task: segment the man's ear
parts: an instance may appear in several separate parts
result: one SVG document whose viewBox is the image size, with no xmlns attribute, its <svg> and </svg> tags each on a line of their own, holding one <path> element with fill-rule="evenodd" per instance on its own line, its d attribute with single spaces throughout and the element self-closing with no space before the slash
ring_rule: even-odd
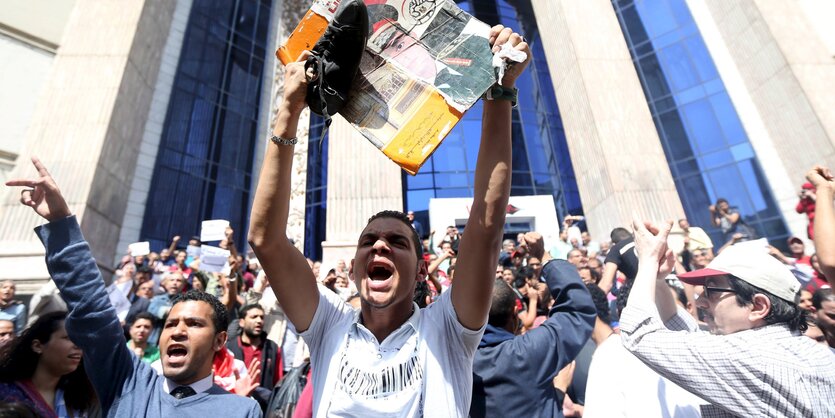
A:
<svg viewBox="0 0 835 418">
<path fill-rule="evenodd" d="M 244 318 L 240 318 L 238 321 L 239 328 L 242 329 L 243 329 L 244 325 Z"/>
<path fill-rule="evenodd" d="M 32 341 L 31 346 L 32 351 L 38 354 L 42 354 L 43 352 L 43 345 L 40 340 L 36 339 Z"/>
<path fill-rule="evenodd" d="M 225 348 L 226 343 L 227 339 L 227 331 L 221 331 L 215 335 L 213 343 L 213 351 L 217 352 Z"/>
<path fill-rule="evenodd" d="M 751 311 L 749 314 L 749 320 L 753 322 L 759 320 L 764 319 L 770 312 L 772 307 L 770 299 L 766 295 L 758 293 L 753 296 L 752 303 Z"/>
<path fill-rule="evenodd" d="M 354 259 L 351 259 L 351 260 L 348 266 L 348 277 L 351 281 L 355 281 L 354 276 Z"/>
<path fill-rule="evenodd" d="M 418 261 L 417 270 L 416 282 L 418 282 L 425 281 L 428 275 L 428 267 L 426 261 L 422 258 L 421 257 Z"/>
</svg>

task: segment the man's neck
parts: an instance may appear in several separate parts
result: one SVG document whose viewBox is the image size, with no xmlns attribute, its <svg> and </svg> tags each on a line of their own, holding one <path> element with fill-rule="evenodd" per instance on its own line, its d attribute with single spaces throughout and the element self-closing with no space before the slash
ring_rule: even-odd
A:
<svg viewBox="0 0 835 418">
<path fill-rule="evenodd" d="M 249 336 L 246 332 L 242 332 L 244 333 L 241 333 L 241 342 L 247 345 L 254 346 L 260 346 L 262 341 L 261 337 L 259 336 Z"/>
<path fill-rule="evenodd" d="M 411 300 L 407 300 L 397 305 L 392 305 L 386 308 L 374 308 L 363 301 L 361 308 L 361 323 L 377 338 L 378 342 L 382 341 L 406 322 L 414 312 L 414 306 Z"/>
<path fill-rule="evenodd" d="M 13 299 L 7 300 L 9 301 L 0 299 L 0 308 L 4 308 L 10 305 L 14 301 Z"/>
</svg>

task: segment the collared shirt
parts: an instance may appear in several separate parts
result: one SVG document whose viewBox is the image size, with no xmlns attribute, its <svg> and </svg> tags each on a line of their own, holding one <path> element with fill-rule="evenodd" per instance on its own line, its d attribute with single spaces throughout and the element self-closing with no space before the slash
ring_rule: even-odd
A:
<svg viewBox="0 0 835 418">
<path fill-rule="evenodd" d="M 208 390 L 212 387 L 213 383 L 213 374 L 210 373 L 209 375 L 189 385 L 196 393 L 200 393 L 204 392 Z M 176 388 L 183 385 L 179 385 L 167 378 L 164 379 L 162 387 L 165 393 L 169 393 Z"/>
<path fill-rule="evenodd" d="M 835 356 L 825 347 L 808 338 L 792 333 L 786 324 L 775 324 L 725 335 L 675 330 L 692 330 L 695 321 L 683 308 L 665 325 L 660 319 L 655 307 L 636 306 L 632 303 L 624 311 L 620 321 L 623 345 L 651 368 L 666 378 L 711 403 L 702 407 L 702 416 L 707 417 L 738 416 L 799 417 L 835 417 Z"/>
<path fill-rule="evenodd" d="M 423 309 L 415 309 L 410 318 L 380 343 L 359 321 L 359 313 L 345 303 L 334 293 L 319 285 L 320 300 L 309 329 L 300 334 L 310 346 L 314 389 L 314 417 L 347 416 L 403 417 L 431 416 L 436 417 L 464 417 L 468 414 L 472 390 L 472 364 L 475 351 L 485 329 L 469 330 L 459 323 L 448 292 L 443 293 L 436 302 Z"/>
</svg>

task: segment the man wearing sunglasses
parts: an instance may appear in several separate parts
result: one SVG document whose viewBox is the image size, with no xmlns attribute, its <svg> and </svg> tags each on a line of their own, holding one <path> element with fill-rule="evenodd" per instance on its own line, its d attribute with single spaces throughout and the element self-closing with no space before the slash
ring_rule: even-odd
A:
<svg viewBox="0 0 835 418">
<path fill-rule="evenodd" d="M 639 268 L 627 306 L 621 318 L 622 341 L 625 347 L 656 372 L 710 403 L 701 407 L 703 416 L 835 417 L 835 356 L 826 348 L 799 334 L 806 329 L 805 313 L 794 303 L 799 284 L 787 267 L 771 256 L 763 249 L 748 245 L 732 246 L 722 251 L 706 268 L 677 276 L 684 282 L 705 287 L 697 299 L 697 306 L 703 310 L 711 333 L 699 332 L 692 317 L 682 309 L 677 309 L 670 293 L 665 288 L 664 279 L 676 261 L 666 243 L 671 224 L 657 226 L 637 221 L 633 223 Z"/>
</svg>

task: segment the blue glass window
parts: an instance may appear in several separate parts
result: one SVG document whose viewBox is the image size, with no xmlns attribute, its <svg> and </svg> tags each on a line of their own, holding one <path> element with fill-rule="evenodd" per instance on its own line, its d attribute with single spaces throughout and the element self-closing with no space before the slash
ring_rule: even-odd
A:
<svg viewBox="0 0 835 418">
<path fill-rule="evenodd" d="M 248 219 L 248 204 L 251 191 L 253 153 L 258 136 L 256 131 L 262 80 L 263 64 L 272 2 L 268 0 L 241 0 L 234 2 L 222 2 L 207 0 L 194 0 L 186 30 L 156 160 L 140 238 L 149 241 L 155 251 L 167 246 L 172 236 L 179 235 L 185 238 L 198 234 L 202 219 L 228 219 L 236 232 L 236 242 L 243 250 Z"/>
<path fill-rule="evenodd" d="M 721 197 L 728 199 L 732 206 L 738 207 L 744 219 L 777 245 L 783 246 L 788 232 L 737 114 L 689 10 L 685 0 L 612 0 L 648 102 L 683 205 L 691 224 L 703 227 L 712 235 L 717 246 L 722 245 L 721 236 L 710 222 L 708 207 Z"/>
</svg>

